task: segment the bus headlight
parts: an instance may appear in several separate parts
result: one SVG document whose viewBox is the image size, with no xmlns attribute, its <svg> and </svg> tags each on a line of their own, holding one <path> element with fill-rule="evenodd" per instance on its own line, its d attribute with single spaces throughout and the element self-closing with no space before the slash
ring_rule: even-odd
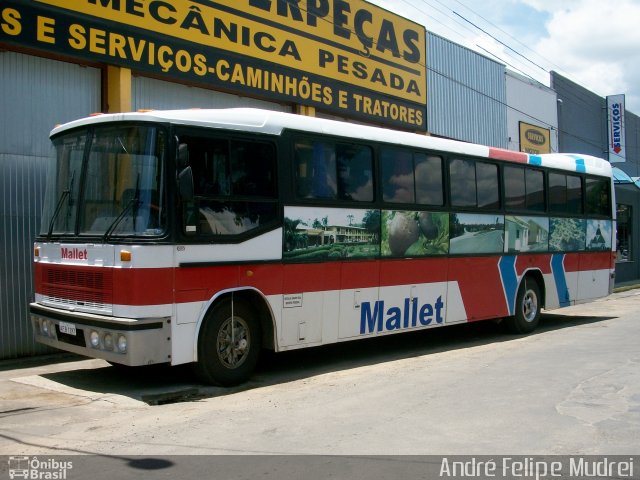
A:
<svg viewBox="0 0 640 480">
<path fill-rule="evenodd" d="M 105 333 L 104 338 L 104 346 L 105 350 L 113 350 L 114 346 L 113 335 L 110 333 Z"/>
<path fill-rule="evenodd" d="M 100 337 L 97 331 L 91 331 L 90 336 L 90 343 L 93 348 L 98 348 L 100 344 Z"/>
<path fill-rule="evenodd" d="M 42 320 L 41 329 L 43 335 L 45 336 L 49 336 L 49 331 L 50 327 L 49 325 L 49 321 L 45 319 L 46 320 Z"/>
<path fill-rule="evenodd" d="M 118 351 L 122 353 L 126 353 L 127 349 L 127 338 L 123 335 L 119 335 L 117 339 L 117 347 Z"/>
</svg>

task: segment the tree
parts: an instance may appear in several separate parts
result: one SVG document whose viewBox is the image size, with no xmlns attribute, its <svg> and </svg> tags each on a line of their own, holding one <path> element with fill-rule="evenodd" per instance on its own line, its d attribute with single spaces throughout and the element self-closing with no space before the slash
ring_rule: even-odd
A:
<svg viewBox="0 0 640 480">
<path fill-rule="evenodd" d="M 302 244 L 301 239 L 307 235 L 303 234 L 298 231 L 298 227 L 302 222 L 302 220 L 298 219 L 295 220 L 285 217 L 284 222 L 284 243 L 285 251 L 291 251 L 297 248 Z"/>
<path fill-rule="evenodd" d="M 379 236 L 380 232 L 381 220 L 380 210 L 367 210 L 363 218 L 363 225 L 367 232 L 371 234 L 374 243 L 378 241 Z"/>
</svg>

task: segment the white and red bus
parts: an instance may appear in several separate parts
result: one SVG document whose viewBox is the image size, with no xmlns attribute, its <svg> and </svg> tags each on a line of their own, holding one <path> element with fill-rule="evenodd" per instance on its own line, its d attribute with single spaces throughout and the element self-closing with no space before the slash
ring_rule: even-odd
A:
<svg viewBox="0 0 640 480">
<path fill-rule="evenodd" d="M 262 349 L 281 351 L 465 322 L 502 318 L 511 331 L 527 334 L 537 326 L 541 308 L 553 309 L 608 295 L 614 282 L 615 206 L 611 167 L 606 161 L 583 155 L 534 155 L 336 121 L 251 109 L 160 111 L 97 115 L 56 127 L 51 134 L 53 146 L 42 225 L 34 247 L 35 302 L 29 307 L 37 340 L 46 345 L 128 366 L 193 363 L 203 380 L 228 386 L 248 379 Z"/>
</svg>

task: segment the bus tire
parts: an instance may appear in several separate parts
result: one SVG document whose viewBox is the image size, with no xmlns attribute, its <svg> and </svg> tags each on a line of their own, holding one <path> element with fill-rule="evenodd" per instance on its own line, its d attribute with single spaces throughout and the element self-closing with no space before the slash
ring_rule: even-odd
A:
<svg viewBox="0 0 640 480">
<path fill-rule="evenodd" d="M 203 382 L 221 386 L 233 386 L 245 382 L 249 378 L 257 363 L 261 347 L 261 329 L 254 310 L 244 303 L 235 301 L 232 317 L 232 302 L 227 300 L 215 306 L 206 316 L 198 341 L 198 361 L 195 366 L 196 373 Z"/>
<path fill-rule="evenodd" d="M 522 334 L 532 333 L 537 327 L 539 323 L 542 301 L 541 303 L 540 289 L 536 280 L 530 277 L 525 277 L 519 288 L 516 300 L 516 305 L 515 314 L 506 320 L 506 326 L 509 333 Z"/>
</svg>

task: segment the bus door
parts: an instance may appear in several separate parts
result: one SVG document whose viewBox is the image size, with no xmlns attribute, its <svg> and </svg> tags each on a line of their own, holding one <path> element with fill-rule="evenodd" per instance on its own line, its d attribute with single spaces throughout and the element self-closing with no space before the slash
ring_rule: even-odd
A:
<svg viewBox="0 0 640 480">
<path fill-rule="evenodd" d="M 339 339 L 352 338 L 379 332 L 378 325 L 383 312 L 379 303 L 379 268 L 380 262 L 376 260 L 364 261 L 341 262 L 339 300 Z"/>
<path fill-rule="evenodd" d="M 284 347 L 291 347 L 297 345 L 317 344 L 326 339 L 322 332 L 326 329 L 331 330 L 331 323 L 336 323 L 337 315 L 337 302 L 331 298 L 331 285 L 336 285 L 339 280 L 339 269 L 336 264 L 322 263 L 302 263 L 300 264 L 285 264 L 283 272 L 282 324 L 279 329 L 279 344 Z"/>
</svg>

